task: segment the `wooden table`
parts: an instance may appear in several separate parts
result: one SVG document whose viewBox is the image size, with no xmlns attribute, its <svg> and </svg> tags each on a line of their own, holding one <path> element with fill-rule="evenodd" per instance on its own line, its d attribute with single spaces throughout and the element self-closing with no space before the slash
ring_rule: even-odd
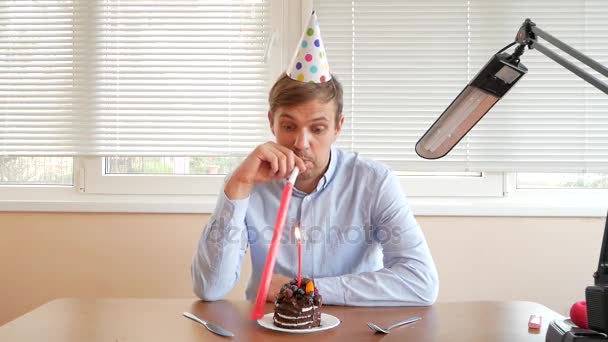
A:
<svg viewBox="0 0 608 342">
<path fill-rule="evenodd" d="M 439 303 L 429 307 L 403 307 L 397 308 L 324 306 L 323 311 L 339 318 L 342 323 L 335 328 L 310 334 L 289 334 L 269 330 L 248 319 L 252 304 L 245 301 L 230 301 L 204 302 L 188 299 L 60 299 L 48 303 L 0 327 L 0 341 L 39 342 L 89 342 L 224 341 L 232 339 L 214 335 L 198 324 L 181 316 L 183 311 L 190 311 L 210 321 L 218 323 L 235 334 L 234 341 L 310 341 L 314 340 L 347 342 L 362 341 L 480 341 L 486 342 L 493 341 L 544 341 L 547 327 L 550 321 L 562 317 L 555 312 L 539 304 L 531 302 L 465 302 Z M 384 326 L 414 315 L 423 316 L 422 320 L 412 325 L 395 329 L 388 335 L 375 334 L 365 325 L 368 320 Z M 540 313 L 543 317 L 542 331 L 531 331 L 526 326 L 531 313 Z M 272 312 L 272 305 L 267 304 L 265 312 Z"/>
</svg>

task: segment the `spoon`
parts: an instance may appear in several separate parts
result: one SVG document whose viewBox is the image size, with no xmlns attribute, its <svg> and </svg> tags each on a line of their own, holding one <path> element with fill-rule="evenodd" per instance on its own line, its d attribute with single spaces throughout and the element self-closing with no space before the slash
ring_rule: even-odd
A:
<svg viewBox="0 0 608 342">
<path fill-rule="evenodd" d="M 411 317 L 404 321 L 396 323 L 386 328 L 382 328 L 375 324 L 371 322 L 367 322 L 368 327 L 372 330 L 378 333 L 388 334 L 389 333 L 391 329 L 401 326 L 413 323 L 421 319 L 421 317 Z"/>
</svg>

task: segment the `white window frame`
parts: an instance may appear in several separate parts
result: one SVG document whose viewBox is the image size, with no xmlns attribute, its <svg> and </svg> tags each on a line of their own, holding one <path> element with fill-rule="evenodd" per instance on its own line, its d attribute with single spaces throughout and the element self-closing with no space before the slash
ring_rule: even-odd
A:
<svg viewBox="0 0 608 342">
<path fill-rule="evenodd" d="M 517 216 L 526 217 L 533 216 L 556 217 L 604 217 L 608 208 L 608 189 L 515 189 L 515 173 L 497 173 L 479 177 L 434 177 L 404 176 L 400 177 L 401 184 L 417 216 Z M 86 191 L 86 186 L 80 191 L 87 175 L 82 176 L 82 158 L 75 158 L 75 184 L 71 186 L 0 186 L 0 211 L 102 212 L 173 213 L 212 213 L 217 199 L 217 193 L 212 195 L 160 194 L 138 194 L 92 193 Z M 433 187 L 447 189 L 453 192 L 462 191 L 449 196 L 431 196 Z M 487 186 L 488 195 L 470 196 L 471 188 L 483 188 Z M 414 185 L 426 196 L 417 196 L 410 191 Z M 466 178 L 478 180 L 467 184 Z M 152 181 L 150 186 L 157 186 L 159 181 Z M 192 182 L 189 186 L 196 186 L 196 182 Z"/>
<path fill-rule="evenodd" d="M 147 175 L 125 174 L 105 174 L 105 157 L 86 157 L 82 159 L 84 178 L 84 192 L 92 194 L 124 194 L 157 195 L 217 195 L 225 179 L 225 175 Z"/>
<path fill-rule="evenodd" d="M 84 181 L 82 192 L 93 194 L 150 195 L 218 195 L 227 175 L 104 175 L 104 158 L 82 158 L 83 169 L 79 172 Z M 503 197 L 503 177 L 501 173 L 482 173 L 482 176 L 400 176 L 399 180 L 404 192 L 413 197 Z"/>
<path fill-rule="evenodd" d="M 569 216 L 592 217 L 605 217 L 608 210 L 608 189 L 517 189 L 517 173 L 504 173 L 505 185 L 505 201 L 502 202 L 508 207 L 503 210 L 507 216 L 538 216 L 539 212 L 544 214 L 544 216 Z"/>
</svg>

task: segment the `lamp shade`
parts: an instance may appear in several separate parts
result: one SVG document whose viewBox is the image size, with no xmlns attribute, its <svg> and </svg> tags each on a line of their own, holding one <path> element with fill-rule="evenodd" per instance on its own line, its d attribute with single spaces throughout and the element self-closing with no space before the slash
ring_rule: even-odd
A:
<svg viewBox="0 0 608 342">
<path fill-rule="evenodd" d="M 522 64 L 512 61 L 510 54 L 500 53 L 494 55 L 489 61 L 455 99 L 416 144 L 416 153 L 420 156 L 427 159 L 436 159 L 445 156 L 472 128 L 508 91 L 528 70 Z"/>
</svg>

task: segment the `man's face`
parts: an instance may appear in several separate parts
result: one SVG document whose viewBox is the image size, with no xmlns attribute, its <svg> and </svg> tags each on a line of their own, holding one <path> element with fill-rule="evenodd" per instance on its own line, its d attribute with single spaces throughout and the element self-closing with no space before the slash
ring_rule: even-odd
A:
<svg viewBox="0 0 608 342">
<path fill-rule="evenodd" d="M 325 103 L 313 100 L 303 104 L 287 107 L 278 108 L 275 113 L 269 113 L 270 124 L 277 143 L 290 149 L 305 162 L 307 168 L 306 172 L 300 174 L 300 179 L 306 180 L 321 176 L 325 171 L 329 161 L 331 145 L 339 135 L 343 121 L 343 116 L 337 123 L 335 119 L 336 104 L 332 101 Z"/>
</svg>

